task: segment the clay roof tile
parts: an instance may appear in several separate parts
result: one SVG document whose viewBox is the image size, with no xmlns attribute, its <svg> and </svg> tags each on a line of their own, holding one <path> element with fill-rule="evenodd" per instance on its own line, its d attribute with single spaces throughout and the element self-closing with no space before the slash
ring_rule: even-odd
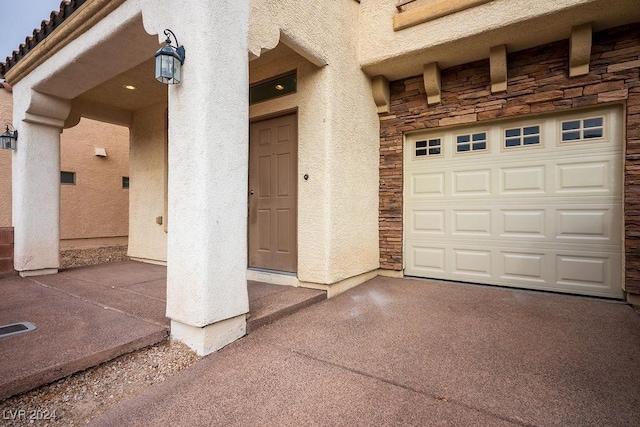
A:
<svg viewBox="0 0 640 427">
<path fill-rule="evenodd" d="M 23 43 L 7 57 L 4 63 L 0 63 L 0 78 L 4 78 L 5 74 L 13 67 L 38 44 L 44 39 L 67 18 L 77 10 L 87 0 L 62 0 L 58 11 L 52 11 L 48 21 L 43 20 L 39 28 L 34 29 L 33 34 L 25 38 L 25 42 Z"/>
</svg>

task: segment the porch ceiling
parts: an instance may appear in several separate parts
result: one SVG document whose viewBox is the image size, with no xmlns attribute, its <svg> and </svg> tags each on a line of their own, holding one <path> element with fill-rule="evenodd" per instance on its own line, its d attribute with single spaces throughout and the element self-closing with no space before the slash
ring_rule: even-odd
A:
<svg viewBox="0 0 640 427">
<path fill-rule="evenodd" d="M 81 94 L 75 99 L 107 106 L 123 110 L 134 111 L 142 109 L 158 104 L 168 102 L 168 91 L 167 86 L 157 81 L 154 77 L 155 64 L 153 56 L 146 61 Z M 129 90 L 124 86 L 133 86 L 136 90 Z"/>
<path fill-rule="evenodd" d="M 38 44 L 9 72 L 14 73 L 27 73 L 34 81 L 32 88 L 38 92 L 73 101 L 76 115 L 84 116 L 107 121 L 114 119 L 106 116 L 117 114 L 120 118 L 117 124 L 122 124 L 122 118 L 126 113 L 146 108 L 152 105 L 166 104 L 168 99 L 167 86 L 156 81 L 154 75 L 154 54 L 160 45 L 157 36 L 145 32 L 141 15 L 137 14 L 119 21 L 115 27 L 106 34 L 89 31 L 64 37 L 54 31 L 50 36 L 50 44 Z M 46 63 L 37 64 L 38 55 L 50 55 Z M 133 86 L 136 90 L 129 90 L 124 86 Z M 101 21 L 93 26 L 107 25 Z"/>
</svg>

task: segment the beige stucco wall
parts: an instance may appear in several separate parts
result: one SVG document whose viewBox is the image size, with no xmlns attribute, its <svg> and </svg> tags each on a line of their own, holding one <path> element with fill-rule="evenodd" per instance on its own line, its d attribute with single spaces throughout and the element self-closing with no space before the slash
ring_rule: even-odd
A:
<svg viewBox="0 0 640 427">
<path fill-rule="evenodd" d="M 129 240 L 128 255 L 135 258 L 159 262 L 167 262 L 167 234 L 162 224 L 158 224 L 156 219 L 161 216 L 164 222 L 165 206 L 166 136 L 166 105 L 159 105 L 149 108 L 134 112 L 130 132 L 130 181 Z"/>
<path fill-rule="evenodd" d="M 128 144 L 128 129 L 91 120 L 84 119 L 75 127 L 65 130 L 61 136 L 61 170 L 76 173 L 76 185 L 61 185 L 60 198 L 60 231 L 61 247 L 65 249 L 92 246 L 102 246 L 114 244 L 126 244 L 128 231 L 128 190 L 122 190 L 122 177 L 129 175 Z M 0 226 L 11 226 L 11 150 L 0 150 L 0 183 L 3 189 L 0 193 Z M 4 128 L 4 123 L 12 123 L 13 95 L 5 90 L 0 90 L 0 121 Z M 94 155 L 95 146 L 106 149 L 107 157 L 98 157 Z"/>
<path fill-rule="evenodd" d="M 269 53 L 250 64 L 250 80 L 254 82 L 290 70 L 294 66 L 298 68 L 298 93 L 251 106 L 249 115 L 256 117 L 297 107 L 299 116 L 299 144 L 298 279 L 304 282 L 330 284 L 378 268 L 378 197 L 379 125 L 369 79 L 361 72 L 357 57 L 359 4 L 351 0 L 340 0 L 327 2 L 282 0 L 276 8 L 269 2 L 255 0 L 251 5 L 249 48 L 253 55 L 272 49 L 282 40 L 297 52 L 281 58 L 269 58 Z M 307 182 L 302 177 L 306 174 L 310 175 Z"/>
<path fill-rule="evenodd" d="M 328 199 L 328 190 L 327 181 L 323 178 L 327 175 L 326 152 L 327 130 L 322 117 L 318 118 L 319 112 L 324 116 L 327 100 L 327 93 L 323 88 L 326 77 L 324 71 L 301 57 L 283 44 L 266 53 L 260 58 L 250 63 L 250 82 L 254 83 L 296 69 L 297 73 L 297 93 L 251 105 L 249 111 L 251 121 L 270 115 L 297 110 L 298 122 L 298 277 L 312 277 L 329 268 L 329 258 L 320 251 L 327 251 L 330 244 L 329 237 L 324 228 L 326 224 L 320 219 L 327 216 L 328 204 L 318 203 Z M 308 173 L 310 178 L 306 182 L 302 177 Z"/>
<path fill-rule="evenodd" d="M 76 127 L 65 129 L 61 136 L 61 171 L 76 172 L 76 185 L 61 184 L 60 199 L 60 240 L 92 239 L 109 237 L 114 238 L 128 236 L 128 209 L 129 191 L 122 188 L 122 177 L 129 176 L 128 133 L 127 128 L 86 119 L 82 119 Z M 107 157 L 100 157 L 95 155 L 95 148 L 105 148 Z"/>
<path fill-rule="evenodd" d="M 363 69 L 370 75 L 385 75 L 390 81 L 421 74 L 423 64 L 436 61 L 444 68 L 489 57 L 490 47 L 506 44 L 509 51 L 516 51 L 554 41 L 568 38 L 572 27 L 588 22 L 594 22 L 594 30 L 635 22 L 640 18 L 640 11 L 635 0 L 496 0 L 399 31 L 393 31 L 393 17 L 397 12 L 395 0 L 361 0 L 360 11 L 360 26 L 361 40 L 359 54 Z M 456 0 L 457 4 L 465 0 Z"/>
<path fill-rule="evenodd" d="M 11 199 L 12 195 L 11 186 L 11 150 L 0 150 L 0 227 L 7 227 L 12 225 L 11 218 Z M 0 133 L 5 132 L 5 123 L 12 123 L 12 110 L 13 106 L 12 99 L 12 95 L 4 89 L 0 88 Z"/>
</svg>

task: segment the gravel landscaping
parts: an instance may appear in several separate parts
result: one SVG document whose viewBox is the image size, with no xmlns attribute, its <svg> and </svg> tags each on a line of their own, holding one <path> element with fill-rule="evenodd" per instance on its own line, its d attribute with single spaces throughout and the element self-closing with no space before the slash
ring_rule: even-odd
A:
<svg viewBox="0 0 640 427">
<path fill-rule="evenodd" d="M 5 426 L 78 426 L 85 425 L 117 404 L 142 392 L 154 384 L 162 382 L 199 360 L 198 356 L 182 343 L 168 340 L 120 357 L 58 381 L 23 394 L 12 397 L 0 402 L 0 411 Z"/>
<path fill-rule="evenodd" d="M 83 266 L 99 264 L 110 262 L 128 260 L 127 251 L 127 245 L 122 246 L 103 247 L 97 248 L 65 250 L 60 252 L 60 269 Z"/>
</svg>

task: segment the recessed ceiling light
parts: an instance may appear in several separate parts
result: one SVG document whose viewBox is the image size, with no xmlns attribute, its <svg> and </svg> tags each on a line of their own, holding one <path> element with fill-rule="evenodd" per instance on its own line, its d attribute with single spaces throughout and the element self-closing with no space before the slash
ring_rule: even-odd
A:
<svg viewBox="0 0 640 427">
<path fill-rule="evenodd" d="M 283 90 L 286 87 L 282 86 L 284 85 L 279 84 L 275 85 L 275 89 L 279 91 Z"/>
<path fill-rule="evenodd" d="M 135 86 L 131 85 L 124 85 L 123 87 L 128 90 L 135 90 L 136 88 Z"/>
</svg>

